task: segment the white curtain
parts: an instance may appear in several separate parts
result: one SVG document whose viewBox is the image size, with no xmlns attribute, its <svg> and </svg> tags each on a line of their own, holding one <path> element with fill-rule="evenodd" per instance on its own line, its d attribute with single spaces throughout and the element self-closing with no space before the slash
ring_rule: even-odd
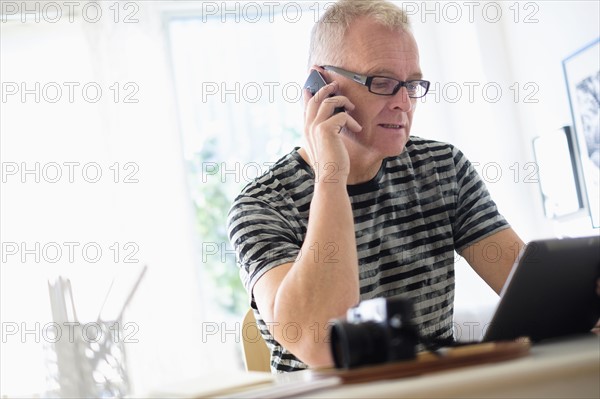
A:
<svg viewBox="0 0 600 399">
<path fill-rule="evenodd" d="M 43 392 L 45 375 L 42 350 L 44 337 L 33 333 L 23 335 L 23 330 L 41 330 L 51 319 L 47 278 L 60 274 L 71 278 L 79 318 L 82 323 L 95 320 L 112 278 L 118 271 L 147 263 L 148 271 L 125 315 L 125 322 L 134 323 L 138 328 L 127 347 L 130 363 L 130 376 L 135 389 L 148 389 L 151 385 L 186 377 L 208 367 L 210 362 L 198 341 L 201 334 L 202 307 L 197 274 L 197 253 L 193 232 L 194 218 L 187 190 L 173 86 L 162 15 L 152 2 L 131 3 L 137 8 L 123 9 L 123 3 L 100 2 L 103 17 L 94 23 L 77 14 L 71 21 L 66 15 L 57 23 L 13 20 L 2 24 L 1 63 L 3 90 L 19 87 L 19 93 L 5 98 L 2 104 L 1 145 L 3 167 L 2 218 L 3 263 L 1 271 L 2 327 L 18 325 L 19 332 L 2 338 L 2 393 L 24 395 Z M 81 252 L 83 247 L 102 250 L 101 256 Z M 112 7 L 121 7 L 118 24 Z M 22 88 L 35 91 L 21 99 Z M 131 15 L 137 22 L 125 23 L 126 15 Z M 60 258 L 55 251 L 57 247 L 63 250 Z M 69 258 L 68 248 L 73 248 L 73 257 Z M 60 99 L 56 87 L 63 89 Z"/>
</svg>

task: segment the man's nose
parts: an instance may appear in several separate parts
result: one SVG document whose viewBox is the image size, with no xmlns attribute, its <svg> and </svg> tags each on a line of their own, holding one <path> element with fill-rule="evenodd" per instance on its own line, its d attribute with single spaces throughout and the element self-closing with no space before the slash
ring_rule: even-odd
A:
<svg viewBox="0 0 600 399">
<path fill-rule="evenodd" d="M 399 109 L 405 112 L 409 112 L 413 108 L 414 104 L 414 100 L 409 97 L 406 87 L 401 87 L 399 91 L 395 95 L 391 96 L 390 95 L 389 106 L 392 109 Z"/>
</svg>

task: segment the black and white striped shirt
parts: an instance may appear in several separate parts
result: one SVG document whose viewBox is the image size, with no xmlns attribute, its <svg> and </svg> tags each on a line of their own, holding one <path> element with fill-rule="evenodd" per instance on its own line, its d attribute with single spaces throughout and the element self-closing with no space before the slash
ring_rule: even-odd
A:
<svg viewBox="0 0 600 399">
<path fill-rule="evenodd" d="M 377 175 L 371 181 L 347 187 L 353 210 L 359 265 L 360 300 L 401 295 L 412 300 L 415 310 L 413 321 L 417 324 L 421 335 L 431 338 L 448 338 L 452 336 L 454 288 L 454 250 L 458 252 L 479 240 L 508 227 L 508 223 L 499 213 L 483 182 L 471 164 L 458 149 L 449 144 L 412 137 L 401 155 L 385 159 Z M 296 259 L 306 236 L 310 203 L 313 195 L 314 173 L 295 149 L 275 163 L 270 170 L 247 185 L 233 203 L 228 219 L 229 237 L 236 251 L 242 281 L 250 294 L 250 302 L 263 335 L 271 351 L 271 369 L 278 372 L 297 370 L 308 367 L 279 344 L 268 331 L 251 294 L 256 281 L 268 270 Z M 330 246 L 331 255 L 336 247 Z"/>
</svg>

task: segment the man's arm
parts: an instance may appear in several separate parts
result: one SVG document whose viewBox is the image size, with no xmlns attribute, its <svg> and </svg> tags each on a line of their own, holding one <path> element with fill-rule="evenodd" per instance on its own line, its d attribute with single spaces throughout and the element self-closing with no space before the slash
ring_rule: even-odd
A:
<svg viewBox="0 0 600 399">
<path fill-rule="evenodd" d="M 523 241 L 519 237 L 512 228 L 507 228 L 491 235 L 467 247 L 460 253 L 477 273 L 496 293 L 500 293 L 512 268 L 512 267 L 524 245 Z"/>
<path fill-rule="evenodd" d="M 333 362 L 326 338 L 328 320 L 344 316 L 348 308 L 357 304 L 359 300 L 358 260 L 355 237 L 353 214 L 347 190 L 347 181 L 349 170 L 349 156 L 339 133 L 343 127 L 357 131 L 362 127 L 346 112 L 333 114 L 334 107 L 342 106 L 350 110 L 354 107 L 345 97 L 328 98 L 330 94 L 334 94 L 337 86 L 330 84 L 321 89 L 318 94 L 307 101 L 305 136 L 307 143 L 305 150 L 315 174 L 315 182 L 306 236 L 297 260 L 274 268 L 266 272 L 254 285 L 253 294 L 259 311 L 274 338 L 297 357 L 311 367 L 332 366 Z M 285 328 L 292 325 L 297 328 Z"/>
<path fill-rule="evenodd" d="M 333 364 L 328 345 L 325 341 L 327 329 L 327 324 L 330 319 L 344 316 L 348 308 L 359 302 L 358 265 L 352 213 L 347 195 L 315 192 L 311 206 L 308 232 L 297 261 L 279 266 L 268 271 L 256 282 L 253 292 L 257 306 L 271 333 L 278 342 L 310 367 L 329 366 Z M 285 328 L 290 324 L 297 328 Z"/>
</svg>

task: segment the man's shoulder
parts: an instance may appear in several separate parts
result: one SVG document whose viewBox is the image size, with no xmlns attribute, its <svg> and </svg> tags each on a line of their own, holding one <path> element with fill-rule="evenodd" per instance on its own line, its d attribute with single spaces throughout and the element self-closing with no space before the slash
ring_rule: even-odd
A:
<svg viewBox="0 0 600 399">
<path fill-rule="evenodd" d="M 297 152 L 297 148 L 279 158 L 276 162 L 271 163 L 268 168 L 260 175 L 253 179 L 242 189 L 237 198 L 249 197 L 266 201 L 272 200 L 280 196 L 281 192 L 291 190 L 296 187 L 309 175 L 301 161 L 301 158 Z"/>
<path fill-rule="evenodd" d="M 461 152 L 452 144 L 436 140 L 428 139 L 416 136 L 411 136 L 405 147 L 405 151 L 401 154 L 391 160 L 392 162 L 404 163 L 406 158 L 408 158 L 414 163 L 421 164 L 419 163 L 437 162 L 452 161 Z"/>
</svg>

